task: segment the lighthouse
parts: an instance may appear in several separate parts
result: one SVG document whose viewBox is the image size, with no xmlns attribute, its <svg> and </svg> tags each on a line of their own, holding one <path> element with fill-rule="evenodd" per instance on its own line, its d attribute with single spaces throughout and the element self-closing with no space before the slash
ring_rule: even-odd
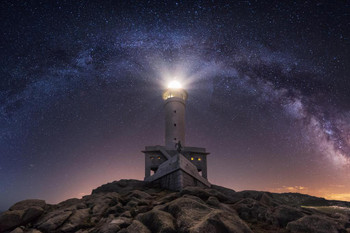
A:
<svg viewBox="0 0 350 233">
<path fill-rule="evenodd" d="M 146 146 L 143 152 L 145 157 L 145 176 L 144 180 L 150 182 L 158 184 L 162 187 L 172 190 L 179 191 L 188 186 L 194 186 L 209 187 L 211 186 L 207 179 L 207 157 L 208 153 L 205 148 L 197 147 L 191 147 L 187 146 L 185 138 L 185 121 L 186 103 L 188 96 L 187 90 L 183 89 L 179 82 L 174 81 L 169 83 L 168 87 L 163 92 L 162 97 L 164 101 L 165 140 L 164 145 Z"/>
</svg>

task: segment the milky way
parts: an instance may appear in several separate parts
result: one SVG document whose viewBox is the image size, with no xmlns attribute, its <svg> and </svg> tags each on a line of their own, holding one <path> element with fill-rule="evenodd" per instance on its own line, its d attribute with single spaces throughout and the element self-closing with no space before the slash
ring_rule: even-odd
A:
<svg viewBox="0 0 350 233">
<path fill-rule="evenodd" d="M 161 94 L 167 81 L 175 78 L 183 82 L 189 93 L 187 109 L 187 142 L 192 145 L 206 147 L 211 153 L 208 163 L 209 181 L 238 190 L 253 189 L 281 192 L 296 191 L 332 198 L 350 200 L 350 84 L 349 80 L 350 66 L 350 6 L 348 2 L 337 3 L 323 1 L 299 3 L 240 1 L 235 2 L 173 1 L 160 3 L 156 1 L 123 3 L 94 1 L 75 3 L 64 1 L 53 3 L 2 1 L 1 6 L 1 30 L 3 37 L 1 45 L 0 116 L 0 197 L 0 210 L 21 199 L 32 197 L 46 199 L 53 202 L 86 194 L 93 188 L 106 182 L 124 178 L 143 179 L 143 160 L 141 151 L 145 145 L 162 144 L 164 135 Z"/>
</svg>

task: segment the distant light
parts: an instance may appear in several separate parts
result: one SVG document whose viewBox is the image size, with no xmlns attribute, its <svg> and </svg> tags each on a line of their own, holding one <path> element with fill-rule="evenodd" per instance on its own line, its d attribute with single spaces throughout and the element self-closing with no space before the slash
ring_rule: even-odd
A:
<svg viewBox="0 0 350 233">
<path fill-rule="evenodd" d="M 168 84 L 168 88 L 171 89 L 178 89 L 182 88 L 181 84 L 177 81 L 172 81 Z"/>
</svg>

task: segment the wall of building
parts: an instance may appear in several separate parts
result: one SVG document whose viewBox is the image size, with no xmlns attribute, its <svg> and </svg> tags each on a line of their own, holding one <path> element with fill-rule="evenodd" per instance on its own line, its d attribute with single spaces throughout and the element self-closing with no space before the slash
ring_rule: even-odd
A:
<svg viewBox="0 0 350 233">
<path fill-rule="evenodd" d="M 185 172 L 182 171 L 182 170 L 178 170 L 174 172 L 166 175 L 157 180 L 153 181 L 155 183 L 161 186 L 161 187 L 176 191 L 181 191 L 184 187 L 191 186 L 208 187 L 202 183 L 201 182 Z"/>
</svg>

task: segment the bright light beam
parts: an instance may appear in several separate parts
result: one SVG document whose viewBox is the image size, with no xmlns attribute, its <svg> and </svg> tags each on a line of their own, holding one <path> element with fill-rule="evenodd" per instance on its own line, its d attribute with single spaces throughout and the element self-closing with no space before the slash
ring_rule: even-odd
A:
<svg viewBox="0 0 350 233">
<path fill-rule="evenodd" d="M 178 89 L 182 88 L 182 86 L 179 82 L 174 80 L 175 81 L 171 81 L 168 85 L 168 88 L 171 89 Z"/>
</svg>

